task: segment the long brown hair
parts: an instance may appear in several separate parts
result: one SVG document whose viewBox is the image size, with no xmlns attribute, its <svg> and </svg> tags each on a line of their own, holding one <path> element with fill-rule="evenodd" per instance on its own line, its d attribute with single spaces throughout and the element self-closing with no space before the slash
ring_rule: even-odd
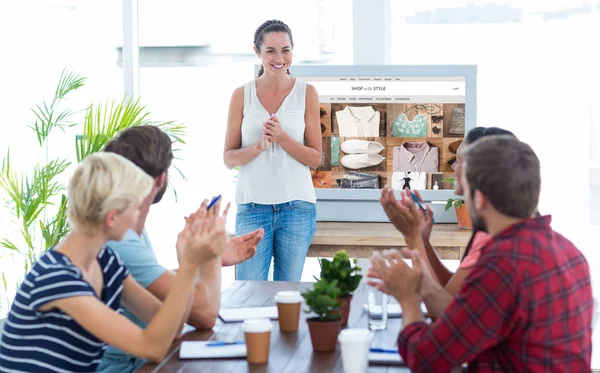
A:
<svg viewBox="0 0 600 373">
<path fill-rule="evenodd" d="M 255 32 L 254 37 L 254 45 L 259 52 L 260 52 L 262 44 L 264 39 L 264 35 L 271 32 L 283 32 L 287 33 L 290 39 L 291 45 L 293 49 L 294 44 L 291 30 L 285 23 L 279 20 L 266 20 L 263 24 L 259 26 Z M 262 65 L 259 71 L 257 77 L 260 77 L 264 72 L 264 68 Z M 289 70 L 288 68 L 287 73 L 290 74 Z"/>
</svg>

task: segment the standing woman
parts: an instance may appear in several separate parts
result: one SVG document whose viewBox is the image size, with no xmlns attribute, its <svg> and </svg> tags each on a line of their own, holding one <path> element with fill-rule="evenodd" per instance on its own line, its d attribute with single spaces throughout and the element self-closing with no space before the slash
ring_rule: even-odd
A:
<svg viewBox="0 0 600 373">
<path fill-rule="evenodd" d="M 274 281 L 299 281 L 309 246 L 316 227 L 316 198 L 309 167 L 315 168 L 321 163 L 322 145 L 318 94 L 314 87 L 290 75 L 289 68 L 292 63 L 293 40 L 290 28 L 280 20 L 268 20 L 256 30 L 254 37 L 254 51 L 260 59 L 262 66 L 256 78 L 234 91 L 230 103 L 223 162 L 230 168 L 239 167 L 236 196 L 237 200 L 236 231 L 237 236 L 263 227 L 265 232 L 255 257 L 236 266 L 236 279 L 241 280 L 267 280 L 272 256 L 274 260 Z"/>
</svg>

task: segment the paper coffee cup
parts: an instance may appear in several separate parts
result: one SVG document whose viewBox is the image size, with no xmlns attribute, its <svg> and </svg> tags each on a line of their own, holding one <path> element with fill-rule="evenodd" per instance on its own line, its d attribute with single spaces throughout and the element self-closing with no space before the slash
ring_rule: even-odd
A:
<svg viewBox="0 0 600 373">
<path fill-rule="evenodd" d="M 264 318 L 259 319 L 248 319 L 243 322 L 242 329 L 244 332 L 247 351 L 247 361 L 252 364 L 264 364 L 268 362 L 269 355 L 271 331 L 273 326 L 271 320 Z"/>
<path fill-rule="evenodd" d="M 302 297 L 299 291 L 281 291 L 276 294 L 275 300 L 277 304 L 279 325 L 282 332 L 297 332 L 298 330 Z"/>
<path fill-rule="evenodd" d="M 370 330 L 362 328 L 349 328 L 341 331 L 338 337 L 340 344 L 342 357 L 343 369 L 344 373 L 362 373 L 367 372 L 369 362 L 368 357 L 371 343 L 373 338 L 373 334 Z"/>
</svg>

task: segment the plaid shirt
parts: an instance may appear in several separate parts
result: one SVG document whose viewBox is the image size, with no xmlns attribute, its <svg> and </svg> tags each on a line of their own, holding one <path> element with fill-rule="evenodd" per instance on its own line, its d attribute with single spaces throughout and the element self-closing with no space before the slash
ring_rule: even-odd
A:
<svg viewBox="0 0 600 373">
<path fill-rule="evenodd" d="M 469 372 L 590 372 L 591 356 L 591 326 L 593 303 L 589 269 L 585 258 L 571 242 L 551 229 L 549 215 L 530 219 L 509 227 L 483 248 L 480 259 L 464 282 L 459 293 L 446 310 L 434 323 L 415 322 L 402 329 L 398 339 L 398 350 L 412 372 L 447 372 L 464 362 L 469 362 Z"/>
</svg>

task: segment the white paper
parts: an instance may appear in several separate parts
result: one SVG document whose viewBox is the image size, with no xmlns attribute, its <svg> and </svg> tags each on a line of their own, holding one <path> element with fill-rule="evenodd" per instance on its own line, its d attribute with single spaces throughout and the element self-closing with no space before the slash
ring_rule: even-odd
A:
<svg viewBox="0 0 600 373">
<path fill-rule="evenodd" d="M 388 304 L 387 308 L 388 318 L 398 318 L 402 317 L 402 312 L 401 308 L 399 304 Z M 381 306 L 374 306 L 369 313 L 376 317 L 381 316 L 382 311 L 381 310 Z M 423 314 L 427 317 L 427 310 L 425 304 L 421 303 L 420 307 Z M 364 308 L 366 312 L 369 312 L 367 303 L 366 305 L 365 303 Z"/>
<path fill-rule="evenodd" d="M 410 188 L 414 190 L 426 190 L 427 172 L 393 172 L 392 177 L 392 189 L 397 190 L 403 190 L 404 182 L 404 178 L 408 177 L 409 179 Z"/>
<path fill-rule="evenodd" d="M 393 364 L 404 364 L 402 359 L 399 353 L 398 354 L 390 353 L 378 353 L 370 352 L 368 356 L 369 360 L 370 363 Z"/>
<path fill-rule="evenodd" d="M 260 307 L 238 308 L 224 308 L 219 311 L 219 316 L 222 321 L 226 323 L 235 322 L 242 322 L 247 319 L 256 318 L 267 318 L 273 320 L 278 320 L 278 311 L 276 306 L 271 307 Z"/>
<path fill-rule="evenodd" d="M 212 342 L 190 341 L 185 341 L 181 343 L 179 354 L 180 359 L 192 359 L 215 358 L 223 358 L 246 357 L 247 353 L 246 346 L 245 344 L 208 347 L 207 344 Z"/>
</svg>

